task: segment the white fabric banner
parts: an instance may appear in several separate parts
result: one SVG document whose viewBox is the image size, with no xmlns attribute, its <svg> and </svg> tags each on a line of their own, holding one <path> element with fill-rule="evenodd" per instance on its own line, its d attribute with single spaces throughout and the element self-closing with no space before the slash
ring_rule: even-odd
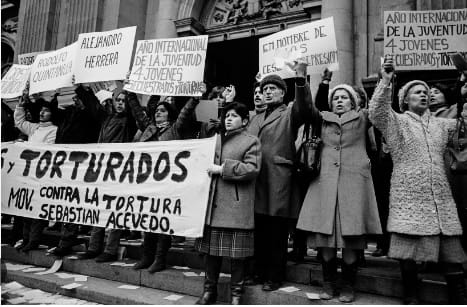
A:
<svg viewBox="0 0 467 307">
<path fill-rule="evenodd" d="M 178 96 L 202 96 L 200 89 L 203 80 L 208 40 L 208 35 L 199 35 L 201 36 L 147 40 L 138 40 L 134 60 L 128 84 L 125 85 L 124 89 L 132 92 L 149 95 Z"/>
<path fill-rule="evenodd" d="M 334 26 L 333 17 L 329 17 L 321 20 L 294 27 L 259 39 L 259 71 L 263 77 L 272 74 L 277 74 L 283 78 L 290 78 L 295 77 L 295 73 L 285 64 L 295 60 L 300 59 L 308 63 L 307 74 L 315 74 L 320 73 L 326 68 L 332 71 L 339 70 L 338 59 L 338 53 Z"/>
<path fill-rule="evenodd" d="M 19 54 L 18 57 L 18 64 L 23 65 L 31 65 L 34 61 L 37 56 L 37 55 L 42 54 L 47 52 L 45 51 L 41 51 L 37 52 L 33 52 L 31 53 Z"/>
<path fill-rule="evenodd" d="M 133 48 L 136 31 L 136 26 L 133 26 L 104 32 L 100 32 L 84 33 L 80 34 L 77 43 L 77 51 L 75 67 L 75 75 L 76 83 L 83 83 L 100 81 L 119 80 L 124 80 L 129 70 Z"/>
<path fill-rule="evenodd" d="M 5 99 L 14 98 L 21 96 L 23 91 L 26 86 L 26 83 L 29 79 L 31 69 L 31 65 L 23 65 L 13 64 L 1 81 L 1 97 Z"/>
<path fill-rule="evenodd" d="M 384 54 L 394 56 L 396 70 L 428 70 L 455 69 L 451 60 L 449 54 L 459 52 L 467 57 L 467 9 L 453 9 L 451 10 L 413 11 L 384 11 Z"/>
<path fill-rule="evenodd" d="M 76 54 L 76 42 L 63 48 L 53 51 L 37 55 L 35 60 L 31 66 L 30 85 L 29 93 L 32 94 L 56 89 L 69 86 L 72 86 L 72 78 L 74 71 L 74 62 Z"/>
<path fill-rule="evenodd" d="M 56 144 L 33 144 L 26 142 L 2 143 L 1 153 L 2 181 L 1 189 L 2 213 L 47 220 L 120 229 L 126 229 L 191 237 L 201 237 L 204 227 L 210 184 L 207 168 L 213 163 L 216 137 L 207 139 L 174 141 L 145 142 L 126 144 L 79 144 L 74 145 Z"/>
</svg>

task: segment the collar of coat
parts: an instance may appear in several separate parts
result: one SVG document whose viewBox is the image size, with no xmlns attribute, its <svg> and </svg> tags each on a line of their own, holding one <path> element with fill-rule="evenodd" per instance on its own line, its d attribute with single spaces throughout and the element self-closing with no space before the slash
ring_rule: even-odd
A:
<svg viewBox="0 0 467 307">
<path fill-rule="evenodd" d="M 53 123 L 50 121 L 46 121 L 48 122 L 39 122 L 39 127 L 46 127 L 53 126 Z"/>
<path fill-rule="evenodd" d="M 149 139 L 154 135 L 157 135 L 157 140 L 161 134 L 166 130 L 171 127 L 171 124 L 159 129 L 156 125 L 155 123 L 150 123 L 144 131 L 141 136 L 140 141 L 143 142 Z"/>
<path fill-rule="evenodd" d="M 258 115 L 260 118 L 260 129 L 261 129 L 265 126 L 273 122 L 278 119 L 281 115 L 282 112 L 286 111 L 287 107 L 284 103 L 273 110 L 265 120 L 266 111 Z"/>
<path fill-rule="evenodd" d="M 427 109 L 423 115 L 421 116 L 413 112 L 409 111 L 405 111 L 405 114 L 417 121 L 421 122 L 424 126 L 428 126 L 429 123 L 431 118 L 431 112 Z"/>
<path fill-rule="evenodd" d="M 333 122 L 339 125 L 343 125 L 347 123 L 357 119 L 360 117 L 360 113 L 355 110 L 350 110 L 339 117 L 338 115 L 332 112 L 327 111 L 323 111 L 322 114 L 323 120 L 329 122 Z"/>
</svg>

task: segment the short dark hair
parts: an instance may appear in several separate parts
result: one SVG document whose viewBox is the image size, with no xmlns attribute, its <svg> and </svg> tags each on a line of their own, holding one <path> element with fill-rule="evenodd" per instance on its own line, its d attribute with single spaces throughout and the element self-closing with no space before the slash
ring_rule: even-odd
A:
<svg viewBox="0 0 467 307">
<path fill-rule="evenodd" d="M 225 105 L 221 116 L 221 125 L 224 131 L 225 131 L 225 118 L 228 111 L 233 110 L 240 116 L 243 121 L 245 119 L 249 121 L 249 111 L 247 107 L 243 104 L 238 102 L 232 102 Z"/>
</svg>

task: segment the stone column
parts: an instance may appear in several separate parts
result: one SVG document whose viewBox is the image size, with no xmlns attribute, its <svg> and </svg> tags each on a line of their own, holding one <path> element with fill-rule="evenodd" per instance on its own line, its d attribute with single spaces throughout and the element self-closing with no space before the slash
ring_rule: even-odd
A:
<svg viewBox="0 0 467 307">
<path fill-rule="evenodd" d="M 148 6 L 148 11 L 146 25 L 145 39 L 166 38 L 177 37 L 176 27 L 175 26 L 174 21 L 177 20 L 178 11 L 180 4 L 180 0 L 160 0 L 156 1 L 149 1 Z"/>
<path fill-rule="evenodd" d="M 321 18 L 334 17 L 334 22 L 339 60 L 339 70 L 334 73 L 332 78 L 331 87 L 341 83 L 354 84 L 354 37 L 353 4 L 353 0 L 336 1 L 334 0 L 322 1 Z"/>
</svg>

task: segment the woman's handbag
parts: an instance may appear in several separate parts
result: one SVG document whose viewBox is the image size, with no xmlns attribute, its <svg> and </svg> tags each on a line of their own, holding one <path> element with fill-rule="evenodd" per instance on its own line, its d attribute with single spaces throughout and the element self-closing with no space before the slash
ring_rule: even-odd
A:
<svg viewBox="0 0 467 307">
<path fill-rule="evenodd" d="M 320 157 L 322 145 L 321 133 L 322 119 L 318 117 L 316 120 L 312 120 L 313 124 L 307 123 L 304 125 L 304 129 L 302 138 L 302 142 L 298 148 L 297 153 L 297 163 L 296 161 L 297 172 L 302 175 L 306 178 L 310 180 L 314 179 L 318 176 L 320 171 L 321 161 Z M 311 127 L 311 138 L 310 135 L 310 125 Z"/>
<path fill-rule="evenodd" d="M 463 118 L 459 118 L 457 121 L 456 129 L 452 138 L 449 142 L 447 147 L 446 156 L 446 162 L 449 167 L 452 174 L 467 174 L 467 129 L 466 124 Z"/>
</svg>

